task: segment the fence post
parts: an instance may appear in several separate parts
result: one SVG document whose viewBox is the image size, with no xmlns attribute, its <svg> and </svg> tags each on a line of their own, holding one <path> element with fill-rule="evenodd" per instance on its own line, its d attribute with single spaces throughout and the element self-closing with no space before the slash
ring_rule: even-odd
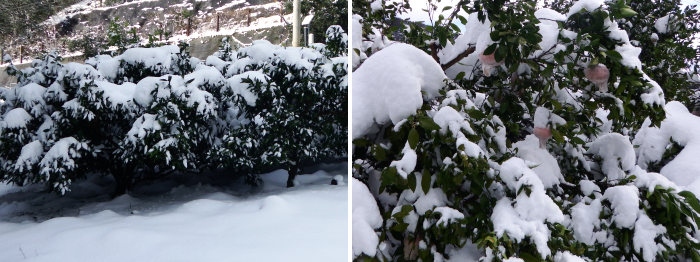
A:
<svg viewBox="0 0 700 262">
<path fill-rule="evenodd" d="M 20 46 L 20 64 L 24 63 L 23 62 L 23 46 Z"/>
<path fill-rule="evenodd" d="M 187 31 L 186 35 L 188 36 L 190 35 L 191 23 L 191 18 L 188 17 Z"/>
<path fill-rule="evenodd" d="M 220 14 L 221 13 L 217 12 L 217 18 L 216 27 L 216 31 L 218 32 L 220 28 Z"/>
</svg>

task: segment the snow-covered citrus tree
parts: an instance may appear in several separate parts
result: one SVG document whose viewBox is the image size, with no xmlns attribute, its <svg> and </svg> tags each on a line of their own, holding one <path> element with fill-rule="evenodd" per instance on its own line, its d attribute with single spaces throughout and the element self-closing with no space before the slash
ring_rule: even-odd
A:
<svg viewBox="0 0 700 262">
<path fill-rule="evenodd" d="M 639 56 L 642 51 L 618 23 L 637 14 L 623 1 L 580 0 L 559 11 L 537 7 L 535 1 L 458 1 L 458 5 L 438 10 L 435 2 L 427 2 L 432 24 L 425 26 L 410 22 L 401 23 L 397 32 L 385 25 L 393 14 L 383 9 L 404 10 L 408 5 L 378 1 L 356 7 L 353 19 L 353 107 L 352 118 L 353 160 L 353 255 L 357 261 L 682 261 L 699 259 L 696 232 L 700 206 L 694 194 L 699 188 L 686 184 L 700 174 L 684 170 L 680 158 L 693 140 L 666 119 L 665 107 L 674 107 L 676 118 L 691 117 L 687 110 L 666 102 L 662 87 L 647 74 Z M 664 151 L 672 136 L 683 151 L 661 171 L 648 169 L 650 163 L 663 162 Z M 671 172 L 681 172 L 692 177 L 684 180 Z"/>
<path fill-rule="evenodd" d="M 274 165 L 285 165 L 289 170 L 288 187 L 294 186 L 294 180 L 301 167 L 301 161 L 312 161 L 327 157 L 344 155 L 347 147 L 347 86 L 347 36 L 339 26 L 331 26 L 326 33 L 327 37 L 326 44 L 316 44 L 312 47 L 296 48 L 275 46 L 266 41 L 256 41 L 252 46 L 240 49 L 238 53 L 238 59 L 226 69 L 227 74 L 238 74 L 229 80 L 234 93 L 237 97 L 239 111 L 248 119 L 240 128 L 234 129 L 224 139 L 224 143 L 218 155 L 223 157 L 223 164 L 231 163 L 235 166 L 246 166 L 250 175 L 246 181 L 254 185 L 260 182 L 256 172 L 259 168 Z"/>
<path fill-rule="evenodd" d="M 344 44 L 345 48 L 321 45 L 315 48 L 285 48 L 262 41 L 237 53 L 224 43 L 220 51 L 203 62 L 189 55 L 186 43 L 146 48 L 127 48 L 120 56 L 100 55 L 88 59 L 85 64 L 72 63 L 62 64 L 61 58 L 54 53 L 45 54 L 32 62 L 31 67 L 19 70 L 11 64 L 5 72 L 18 78 L 17 85 L 0 93 L 4 101 L 0 107 L 0 181 L 19 184 L 46 183 L 50 189 L 63 194 L 70 189 L 71 183 L 90 174 L 111 175 L 115 181 L 114 197 L 129 192 L 137 183 L 157 179 L 175 172 L 198 173 L 204 170 L 225 167 L 247 172 L 256 181 L 259 165 L 286 164 L 298 159 L 315 160 L 320 157 L 345 154 L 344 148 L 347 142 L 347 36 L 333 27 L 329 31 L 342 40 L 329 43 Z M 258 151 L 245 149 L 253 145 L 260 146 Z M 265 53 L 255 51 L 275 50 Z"/>
</svg>

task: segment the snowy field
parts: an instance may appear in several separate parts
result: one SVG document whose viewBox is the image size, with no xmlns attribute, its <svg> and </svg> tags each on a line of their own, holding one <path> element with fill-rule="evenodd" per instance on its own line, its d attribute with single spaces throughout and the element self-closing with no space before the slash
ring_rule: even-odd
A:
<svg viewBox="0 0 700 262">
<path fill-rule="evenodd" d="M 109 195 L 113 187 L 109 177 L 94 176 L 73 185 L 72 191 L 61 197 L 54 193 L 45 193 L 41 185 L 19 187 L 0 184 L 0 261 L 195 261 L 348 261 L 348 189 L 347 162 L 332 164 L 321 164 L 303 171 L 309 175 L 297 176 L 298 186 L 286 189 L 287 171 L 279 170 L 261 176 L 265 183 L 262 187 L 252 188 L 243 184 L 242 180 L 227 174 L 212 173 L 195 176 L 177 176 L 136 187 L 132 196 L 126 195 L 110 200 Z M 337 185 L 329 185 L 334 177 L 344 179 Z"/>
</svg>

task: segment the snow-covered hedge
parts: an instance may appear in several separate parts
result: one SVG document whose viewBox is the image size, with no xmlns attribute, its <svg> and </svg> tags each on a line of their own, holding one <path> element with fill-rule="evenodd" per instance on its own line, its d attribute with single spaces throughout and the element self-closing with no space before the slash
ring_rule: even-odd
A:
<svg viewBox="0 0 700 262">
<path fill-rule="evenodd" d="M 686 164 L 694 149 L 690 123 L 679 123 L 692 116 L 677 102 L 666 103 L 662 87 L 646 74 L 638 56 L 642 50 L 633 45 L 629 35 L 617 25 L 622 19 L 637 14 L 621 1 L 575 0 L 564 13 L 537 7 L 530 1 L 491 1 L 455 7 L 447 14 L 433 13 L 433 26 L 424 27 L 408 23 L 398 33 L 384 24 L 391 10 L 403 10 L 402 3 L 379 1 L 358 7 L 359 15 L 353 16 L 353 49 L 353 176 L 367 186 L 375 202 L 360 188 L 353 202 L 353 231 L 353 253 L 355 261 L 685 261 L 699 259 L 696 232 L 700 209 L 692 183 L 699 175 Z M 665 148 L 682 149 L 674 160 L 664 159 Z M 464 22 L 466 31 L 461 35 L 452 20 Z M 400 33 L 405 43 L 389 40 Z M 665 166 L 660 171 L 647 168 L 652 164 Z M 459 9 L 470 13 L 469 18 L 459 16 Z M 429 3 L 429 12 L 441 11 Z"/>
<path fill-rule="evenodd" d="M 114 176 L 116 182 L 115 195 L 123 194 L 139 182 L 157 178 L 175 172 L 199 172 L 205 169 L 225 167 L 247 172 L 250 183 L 254 184 L 260 181 L 257 177 L 258 170 L 267 166 L 345 154 L 347 131 L 347 51 L 339 46 L 347 46 L 347 37 L 337 26 L 329 29 L 329 46 L 317 45 L 312 48 L 294 48 L 275 46 L 264 40 L 236 52 L 225 42 L 220 52 L 203 62 L 189 56 L 186 44 L 148 48 L 132 48 L 115 57 L 102 55 L 87 59 L 86 64 L 64 63 L 54 52 L 35 60 L 29 68 L 20 71 L 11 66 L 6 71 L 18 78 L 18 85 L 2 92 L 3 103 L 0 107 L 0 180 L 18 184 L 45 183 L 53 190 L 64 193 L 70 189 L 71 182 L 92 172 Z M 292 182 L 298 166 L 290 174 Z"/>
</svg>

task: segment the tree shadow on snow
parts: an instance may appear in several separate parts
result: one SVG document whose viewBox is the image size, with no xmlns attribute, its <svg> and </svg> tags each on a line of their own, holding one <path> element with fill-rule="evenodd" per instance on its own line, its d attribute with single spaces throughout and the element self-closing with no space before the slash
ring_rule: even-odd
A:
<svg viewBox="0 0 700 262">
<path fill-rule="evenodd" d="M 235 174 L 224 170 L 210 171 L 197 174 L 175 173 L 163 178 L 153 181 L 140 183 L 135 186 L 133 192 L 111 199 L 110 195 L 114 191 L 115 185 L 112 176 L 90 175 L 84 180 L 77 181 L 71 186 L 71 190 L 63 196 L 47 191 L 43 184 L 31 185 L 20 187 L 0 184 L 0 221 L 13 222 L 17 223 L 27 221 L 41 222 L 58 217 L 73 217 L 87 215 L 109 210 L 121 215 L 141 215 L 158 214 L 196 199 L 226 200 L 250 197 L 266 193 L 302 190 L 308 186 L 318 186 L 329 185 L 335 176 L 342 175 L 344 182 L 340 181 L 341 186 L 347 182 L 347 162 L 321 163 L 304 168 L 302 175 L 297 176 L 298 187 L 286 188 L 287 171 L 282 169 L 261 175 L 265 182 L 263 186 L 253 187 L 243 184 L 243 174 Z"/>
</svg>

